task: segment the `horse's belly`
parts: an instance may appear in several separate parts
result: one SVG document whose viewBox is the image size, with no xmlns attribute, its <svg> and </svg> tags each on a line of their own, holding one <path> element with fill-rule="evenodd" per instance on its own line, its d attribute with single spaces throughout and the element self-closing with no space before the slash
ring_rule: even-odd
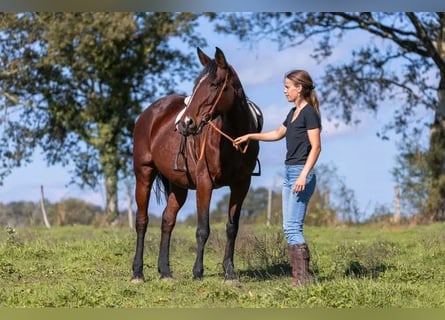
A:
<svg viewBox="0 0 445 320">
<path fill-rule="evenodd" d="M 190 159 L 186 159 L 179 151 L 179 145 L 176 151 L 173 149 L 168 149 L 160 150 L 154 158 L 155 165 L 159 172 L 164 176 L 172 183 L 183 188 L 192 189 L 196 189 L 196 184 L 194 167 L 189 164 Z"/>
</svg>

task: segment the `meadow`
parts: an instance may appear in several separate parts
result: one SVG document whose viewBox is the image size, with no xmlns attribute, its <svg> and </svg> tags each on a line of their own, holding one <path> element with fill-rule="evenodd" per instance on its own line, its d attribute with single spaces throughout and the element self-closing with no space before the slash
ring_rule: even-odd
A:
<svg viewBox="0 0 445 320">
<path fill-rule="evenodd" d="M 176 226 L 172 237 L 171 264 L 174 280 L 161 280 L 156 268 L 159 240 L 159 226 L 150 224 L 147 232 L 144 267 L 146 282 L 140 285 L 130 284 L 131 266 L 135 245 L 135 231 L 129 228 L 119 227 L 103 228 L 88 226 L 55 227 L 50 229 L 2 227 L 0 231 L 0 308 L 78 307 L 99 308 L 393 308 L 445 308 L 445 224 L 437 223 L 432 225 L 410 226 L 389 226 L 381 225 L 326 227 L 306 227 L 305 235 L 310 245 L 312 257 L 311 264 L 313 283 L 304 287 L 292 287 L 285 243 L 280 226 L 242 225 L 238 237 L 235 262 L 240 278 L 240 283 L 224 283 L 221 264 L 225 242 L 224 224 L 211 225 L 211 235 L 206 245 L 203 280 L 192 280 L 192 271 L 195 255 L 195 228 L 180 224 Z"/>
</svg>

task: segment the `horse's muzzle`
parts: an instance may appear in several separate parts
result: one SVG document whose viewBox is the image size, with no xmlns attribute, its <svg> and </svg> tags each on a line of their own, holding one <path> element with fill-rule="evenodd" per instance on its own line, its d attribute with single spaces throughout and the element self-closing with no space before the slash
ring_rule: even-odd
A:
<svg viewBox="0 0 445 320">
<path fill-rule="evenodd" d="M 180 121 L 180 123 L 179 130 L 182 135 L 186 136 L 193 135 L 197 133 L 199 128 L 198 127 L 194 121 L 189 117 L 185 117 L 183 121 Z"/>
</svg>

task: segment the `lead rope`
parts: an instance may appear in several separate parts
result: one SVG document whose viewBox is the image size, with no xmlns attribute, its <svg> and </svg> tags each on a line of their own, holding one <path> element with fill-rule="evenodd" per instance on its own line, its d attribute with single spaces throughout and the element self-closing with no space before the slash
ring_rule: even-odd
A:
<svg viewBox="0 0 445 320">
<path fill-rule="evenodd" d="M 230 136 L 215 125 L 212 121 L 208 121 L 207 123 L 221 135 L 225 138 L 232 142 L 232 146 L 235 142 L 235 140 L 230 137 Z M 201 144 L 201 151 L 199 154 L 199 160 L 201 160 L 204 155 L 204 153 L 206 145 L 207 134 L 208 130 L 206 130 L 204 134 L 204 137 L 203 142 L 205 142 Z M 247 141 L 246 144 L 246 146 L 242 149 L 235 147 L 234 148 L 242 153 L 246 153 L 247 152 L 247 148 L 249 145 L 249 141 Z"/>
<path fill-rule="evenodd" d="M 208 121 L 208 124 L 210 124 L 212 128 L 213 128 L 220 134 L 224 137 L 226 138 L 234 144 L 234 142 L 235 140 L 225 133 L 215 125 L 212 121 Z M 207 133 L 208 132 L 206 129 L 204 138 L 203 140 L 204 142 L 203 144 L 202 142 L 200 155 L 199 159 L 202 159 L 205 150 Z M 243 149 L 235 148 L 238 150 L 242 153 L 245 154 L 247 150 L 249 143 L 248 141 Z"/>
<path fill-rule="evenodd" d="M 208 123 L 212 126 L 211 127 L 215 129 L 215 130 L 234 144 L 234 139 L 233 139 L 216 126 L 213 122 L 209 121 Z M 261 176 L 261 164 L 258 158 L 257 157 L 258 171 L 259 172 L 252 172 L 252 176 Z M 204 139 L 204 142 L 201 147 L 201 150 L 199 160 L 203 157 L 205 149 L 205 142 L 207 134 L 208 131 L 206 131 Z M 238 150 L 242 153 L 245 154 L 249 145 L 249 141 L 247 141 L 245 146 L 243 149 L 235 148 Z"/>
<path fill-rule="evenodd" d="M 219 133 L 230 141 L 231 141 L 233 145 L 235 140 L 225 133 L 214 124 L 213 122 L 209 121 L 208 123 Z M 247 152 L 248 144 L 249 146 L 249 141 L 247 141 L 245 147 L 243 149 L 235 148 L 238 150 L 243 154 Z"/>
</svg>

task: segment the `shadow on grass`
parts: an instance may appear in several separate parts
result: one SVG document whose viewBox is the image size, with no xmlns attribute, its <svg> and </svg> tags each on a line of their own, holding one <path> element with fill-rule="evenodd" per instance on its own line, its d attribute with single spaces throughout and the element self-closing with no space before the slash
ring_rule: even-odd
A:
<svg viewBox="0 0 445 320">
<path fill-rule="evenodd" d="M 367 266 L 360 262 L 355 260 L 351 260 L 349 264 L 344 273 L 347 277 L 362 278 L 370 277 L 373 279 L 377 280 L 380 274 L 383 273 L 391 267 L 387 264 L 381 263 L 375 263 L 369 266 Z"/>
<path fill-rule="evenodd" d="M 337 277 L 364 278 L 370 278 L 377 280 L 380 275 L 392 267 L 383 263 L 374 264 L 370 268 L 357 261 L 350 261 L 346 268 L 341 271 L 337 274 L 323 275 L 320 274 L 317 265 L 311 266 L 309 271 L 313 279 L 317 282 L 322 282 L 331 281 Z M 291 267 L 289 264 L 281 263 L 273 264 L 264 268 L 255 268 L 240 270 L 239 273 L 240 277 L 247 278 L 258 281 L 275 280 L 273 279 L 291 277 Z"/>
<path fill-rule="evenodd" d="M 268 266 L 265 268 L 261 268 L 242 270 L 238 271 L 240 276 L 246 278 L 250 278 L 254 280 L 261 281 L 270 280 L 285 277 L 291 277 L 291 268 L 289 264 L 279 263 L 281 264 L 275 264 Z"/>
</svg>

